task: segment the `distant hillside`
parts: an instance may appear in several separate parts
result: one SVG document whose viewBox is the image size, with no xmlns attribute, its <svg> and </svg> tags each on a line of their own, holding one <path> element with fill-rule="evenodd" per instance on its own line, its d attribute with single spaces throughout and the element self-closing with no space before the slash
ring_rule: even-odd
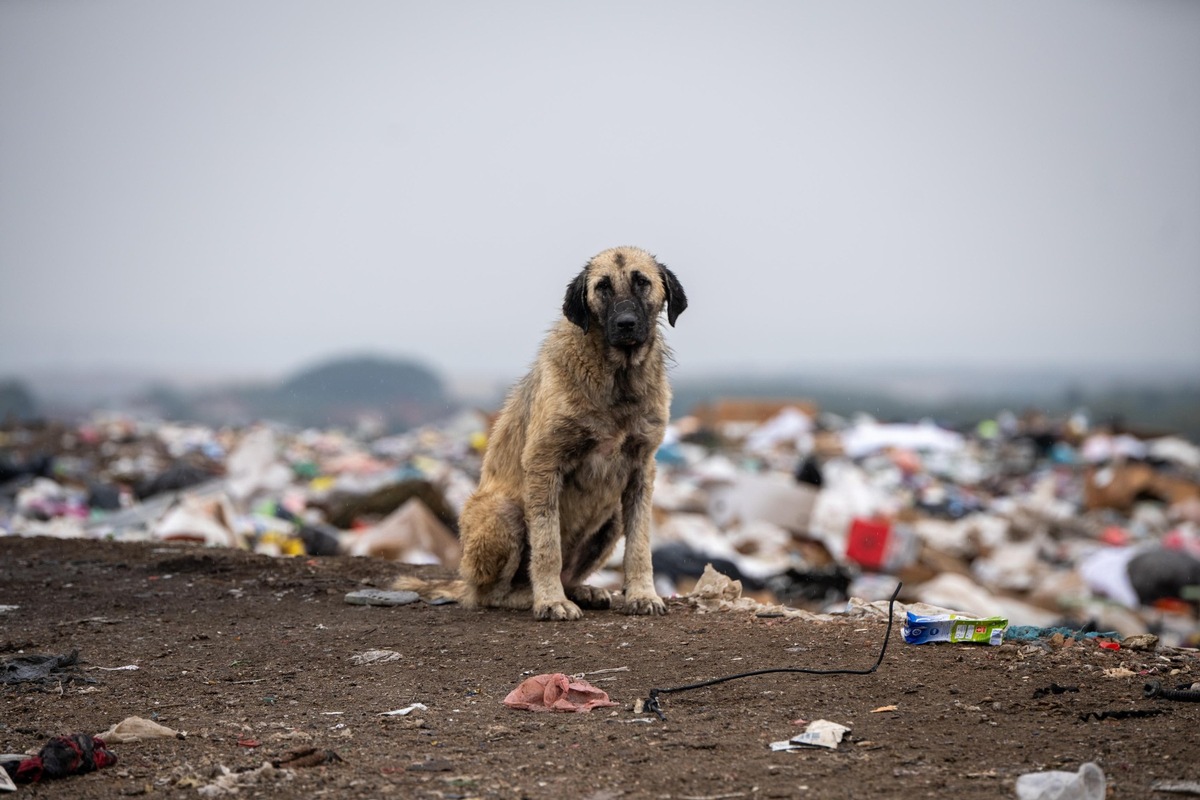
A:
<svg viewBox="0 0 1200 800">
<path fill-rule="evenodd" d="M 38 405 L 32 393 L 24 383 L 16 380 L 0 380 L 0 423 L 8 419 L 25 420 L 34 418 L 38 412 Z"/>
<path fill-rule="evenodd" d="M 372 357 L 354 357 L 329 361 L 301 371 L 264 396 L 257 398 L 260 413 L 305 426 L 352 425 L 367 416 L 379 417 L 387 429 L 406 428 L 426 422 L 432 417 L 445 414 L 449 404 L 441 379 L 431 370 L 413 361 Z"/>
<path fill-rule="evenodd" d="M 169 419 L 198 421 L 214 425 L 245 424 L 268 419 L 303 427 L 340 427 L 346 429 L 368 428 L 380 432 L 394 432 L 431 422 L 448 415 L 455 409 L 438 374 L 421 364 L 407 359 L 366 356 L 356 356 L 329 360 L 304 369 L 276 384 L 240 384 L 190 391 L 157 384 L 136 395 L 129 404 L 135 412 Z"/>
</svg>

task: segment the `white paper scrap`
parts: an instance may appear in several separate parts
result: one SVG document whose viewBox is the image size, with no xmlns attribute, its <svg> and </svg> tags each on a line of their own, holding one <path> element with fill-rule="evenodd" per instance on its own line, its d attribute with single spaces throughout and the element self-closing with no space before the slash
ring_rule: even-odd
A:
<svg viewBox="0 0 1200 800">
<path fill-rule="evenodd" d="M 381 712 L 379 716 L 405 716 L 417 710 L 423 711 L 427 711 L 428 707 L 421 703 L 415 703 L 411 705 L 400 709 L 385 712 Z"/>
<path fill-rule="evenodd" d="M 805 731 L 785 741 L 771 742 L 770 747 L 772 751 L 789 751 L 803 749 L 809 747 L 821 747 L 835 750 L 845 734 L 851 730 L 849 727 L 826 720 L 815 720 L 806 727 Z"/>
</svg>

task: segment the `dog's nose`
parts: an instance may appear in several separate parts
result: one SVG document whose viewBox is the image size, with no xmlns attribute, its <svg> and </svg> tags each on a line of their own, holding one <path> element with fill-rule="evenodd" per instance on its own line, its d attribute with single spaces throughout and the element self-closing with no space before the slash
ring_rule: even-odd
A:
<svg viewBox="0 0 1200 800">
<path fill-rule="evenodd" d="M 613 309 L 612 323 L 614 331 L 620 334 L 634 334 L 638 322 L 637 307 L 633 300 L 623 299 L 617 302 Z"/>
</svg>

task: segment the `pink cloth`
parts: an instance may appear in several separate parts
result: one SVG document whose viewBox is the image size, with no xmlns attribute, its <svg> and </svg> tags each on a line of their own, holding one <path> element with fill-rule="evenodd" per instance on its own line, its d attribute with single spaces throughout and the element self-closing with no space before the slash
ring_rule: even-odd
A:
<svg viewBox="0 0 1200 800">
<path fill-rule="evenodd" d="M 572 679 L 562 673 L 536 675 L 525 680 L 504 699 L 504 704 L 511 708 L 536 711 L 588 712 L 594 708 L 619 706 L 614 702 L 610 701 L 606 693 L 582 679 Z"/>
</svg>

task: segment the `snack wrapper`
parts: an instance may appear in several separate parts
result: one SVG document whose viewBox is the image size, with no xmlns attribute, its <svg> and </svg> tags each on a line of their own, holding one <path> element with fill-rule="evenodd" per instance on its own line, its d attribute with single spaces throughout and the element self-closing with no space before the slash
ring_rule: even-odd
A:
<svg viewBox="0 0 1200 800">
<path fill-rule="evenodd" d="M 1001 645 L 1004 633 L 1009 621 L 1002 617 L 970 618 L 954 614 L 923 616 L 908 612 L 906 622 L 902 629 L 904 640 L 911 644 L 922 644 L 932 642 L 962 642 Z"/>
</svg>

